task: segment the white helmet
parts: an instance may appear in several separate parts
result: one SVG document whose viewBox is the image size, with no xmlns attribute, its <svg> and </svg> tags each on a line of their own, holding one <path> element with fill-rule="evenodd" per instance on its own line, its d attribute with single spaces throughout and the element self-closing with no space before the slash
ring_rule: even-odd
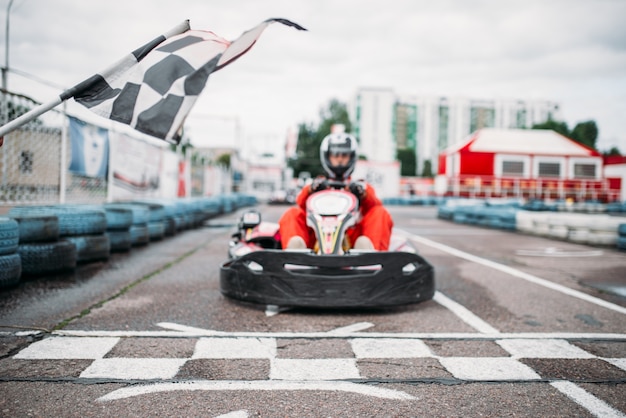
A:
<svg viewBox="0 0 626 418">
<path fill-rule="evenodd" d="M 324 138 L 320 147 L 320 159 L 323 167 L 331 179 L 338 180 L 344 180 L 348 179 L 354 169 L 357 158 L 357 143 L 356 138 L 349 134 L 345 133 L 331 133 Z M 341 154 L 349 155 L 349 160 L 346 165 L 334 166 L 330 164 L 329 156 Z"/>
</svg>

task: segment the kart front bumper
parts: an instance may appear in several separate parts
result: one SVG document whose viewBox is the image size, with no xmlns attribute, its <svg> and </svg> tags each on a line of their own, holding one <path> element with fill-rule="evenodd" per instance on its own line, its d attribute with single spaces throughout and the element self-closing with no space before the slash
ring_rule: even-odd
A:
<svg viewBox="0 0 626 418">
<path fill-rule="evenodd" d="M 220 267 L 220 289 L 222 294 L 230 298 L 253 303 L 291 307 L 332 308 L 358 308 L 395 306 L 416 303 L 431 299 L 434 294 L 434 269 L 427 261 L 417 254 L 405 252 L 373 252 L 339 255 L 317 255 L 307 252 L 296 252 L 277 250 L 265 250 L 250 253 L 238 258 L 229 260 Z"/>
</svg>

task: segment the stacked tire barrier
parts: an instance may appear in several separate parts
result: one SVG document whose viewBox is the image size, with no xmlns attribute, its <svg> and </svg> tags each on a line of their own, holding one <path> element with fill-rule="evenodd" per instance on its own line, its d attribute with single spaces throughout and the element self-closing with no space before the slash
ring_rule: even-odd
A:
<svg viewBox="0 0 626 418">
<path fill-rule="evenodd" d="M 105 211 L 100 207 L 92 205 L 59 205 L 55 206 L 25 207 L 13 208 L 8 215 L 31 215 L 31 219 L 45 221 L 45 215 L 57 216 L 59 239 L 52 243 L 40 244 L 31 244 L 21 243 L 19 249 L 22 256 L 23 271 L 37 275 L 73 268 L 76 263 L 94 261 L 108 258 L 110 251 L 109 238 L 104 234 L 107 224 Z M 71 243 L 75 248 L 75 256 L 72 255 L 67 242 Z M 36 236 L 38 232 L 33 225 L 29 233 Z M 42 262 L 42 257 L 51 259 L 46 263 Z M 47 240 L 47 236 L 36 238 L 43 241 Z M 27 220 L 22 218 L 20 222 Z"/>
<path fill-rule="evenodd" d="M 618 249 L 622 250 L 626 250 L 626 222 L 622 223 L 620 223 L 618 227 L 618 232 L 617 245 Z"/>
<path fill-rule="evenodd" d="M 19 234 L 18 223 L 13 219 L 5 217 L 0 217 L 0 288 L 5 288 L 12 287 L 18 284 L 21 276 L 21 258 L 17 252 L 19 240 Z"/>
<path fill-rule="evenodd" d="M 498 229 L 512 230 L 516 230 L 517 220 L 517 213 L 520 207 L 520 202 L 513 200 L 490 200 L 468 199 L 450 199 L 438 207 L 438 218 L 453 221 L 457 223 L 481 226 Z"/>
<path fill-rule="evenodd" d="M 109 239 L 111 252 L 126 252 L 130 250 L 132 246 L 132 241 L 130 229 L 133 223 L 133 211 L 129 208 L 104 205 L 107 223 L 106 234 Z"/>
<path fill-rule="evenodd" d="M 8 215 L 13 218 L 19 223 L 20 233 L 18 249 L 22 265 L 22 276 L 39 276 L 61 272 L 73 269 L 77 266 L 77 249 L 74 243 L 61 237 L 73 234 L 78 235 L 86 231 L 84 221 L 75 216 L 63 206 L 26 206 L 11 209 Z"/>
<path fill-rule="evenodd" d="M 514 201 L 498 201 L 463 199 L 450 199 L 438 208 L 438 218 L 460 223 L 515 231 L 583 244 L 595 246 L 616 246 L 620 249 L 626 249 L 626 218 L 622 212 L 612 213 L 602 209 L 595 202 L 587 205 L 589 212 L 577 213 L 569 210 L 564 212 L 559 210 L 559 206 L 555 204 L 545 204 L 538 202 L 531 202 L 524 204 Z"/>
<path fill-rule="evenodd" d="M 74 270 L 79 264 L 107 260 L 112 252 L 130 252 L 134 246 L 141 246 L 170 237 L 184 230 L 202 226 L 205 221 L 224 213 L 229 213 L 246 206 L 251 206 L 257 203 L 255 196 L 234 193 L 229 195 L 204 198 L 163 199 L 129 202 L 117 202 L 100 205 L 69 205 L 23 206 L 11 208 L 5 217 L 0 217 L 0 289 L 13 287 L 19 284 L 22 278 L 40 277 Z"/>
</svg>

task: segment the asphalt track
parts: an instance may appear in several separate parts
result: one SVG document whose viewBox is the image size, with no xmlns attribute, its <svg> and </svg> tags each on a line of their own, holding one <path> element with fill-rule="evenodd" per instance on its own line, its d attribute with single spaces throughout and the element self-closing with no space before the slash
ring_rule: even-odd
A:
<svg viewBox="0 0 626 418">
<path fill-rule="evenodd" d="M 436 207 L 390 207 L 398 234 L 404 234 L 435 267 L 437 291 L 433 300 L 412 306 L 381 310 L 286 310 L 279 307 L 252 306 L 227 300 L 219 293 L 218 268 L 225 257 L 227 242 L 238 213 L 216 218 L 203 227 L 111 257 L 107 262 L 80 266 L 74 274 L 28 281 L 0 295 L 0 355 L 0 416 L 312 416 L 626 416 L 626 253 L 610 248 L 593 247 L 505 231 L 456 224 L 436 219 Z M 259 206 L 266 220 L 276 220 L 285 206 Z"/>
</svg>

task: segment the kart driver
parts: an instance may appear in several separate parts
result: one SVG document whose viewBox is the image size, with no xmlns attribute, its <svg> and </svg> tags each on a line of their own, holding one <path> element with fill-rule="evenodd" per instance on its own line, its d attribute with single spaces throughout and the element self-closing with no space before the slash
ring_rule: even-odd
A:
<svg viewBox="0 0 626 418">
<path fill-rule="evenodd" d="M 361 213 L 361 220 L 355 225 L 346 231 L 349 246 L 358 249 L 369 249 L 383 251 L 388 250 L 393 222 L 391 216 L 376 195 L 373 187 L 362 181 L 350 182 L 350 176 L 354 169 L 357 158 L 357 143 L 354 137 L 346 133 L 331 133 L 324 138 L 320 147 L 320 158 L 323 167 L 328 174 L 328 178 L 322 176 L 314 179 L 310 186 L 305 186 L 296 198 L 296 205 L 288 209 L 279 220 L 279 228 L 281 236 L 281 244 L 283 249 L 301 249 L 314 247 L 316 239 L 313 229 L 306 225 L 306 201 L 311 194 L 328 188 L 328 180 L 336 182 L 342 182 L 346 184 L 345 189 L 355 194 L 359 201 L 359 209 Z"/>
</svg>

